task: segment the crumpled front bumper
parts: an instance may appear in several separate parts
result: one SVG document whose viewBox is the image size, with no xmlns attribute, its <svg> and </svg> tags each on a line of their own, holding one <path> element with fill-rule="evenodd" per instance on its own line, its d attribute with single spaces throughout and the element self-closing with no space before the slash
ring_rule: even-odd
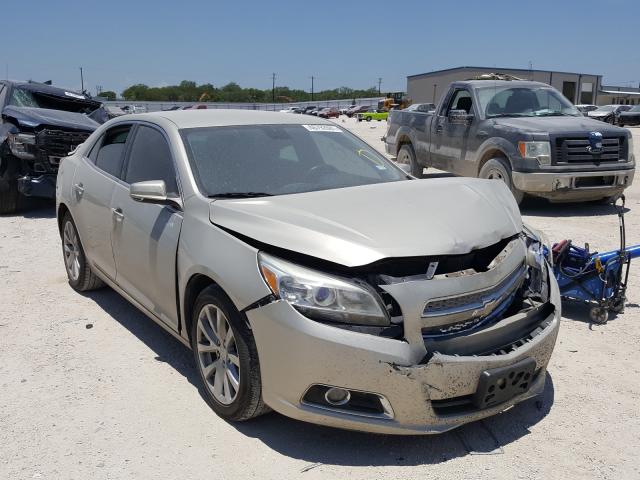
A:
<svg viewBox="0 0 640 480">
<path fill-rule="evenodd" d="M 44 174 L 37 176 L 30 176 L 28 175 L 18 178 L 18 190 L 23 196 L 48 198 L 52 199 L 55 198 L 56 174 Z"/>
<path fill-rule="evenodd" d="M 428 358 L 407 341 L 391 339 L 344 330 L 307 319 L 283 300 L 246 312 L 256 341 L 261 367 L 264 400 L 273 409 L 292 418 L 335 427 L 390 434 L 427 434 L 444 432 L 468 422 L 491 416 L 543 391 L 547 367 L 558 333 L 561 313 L 559 291 L 553 276 L 549 276 L 551 295 L 544 314 L 532 320 L 544 327 L 534 337 L 508 352 L 482 355 L 433 354 Z M 448 400 L 468 397 L 476 391 L 480 376 L 485 370 L 512 365 L 526 358 L 534 358 L 536 365 L 536 372 L 527 390 L 499 405 L 484 409 L 449 409 L 435 405 L 446 405 Z M 381 395 L 388 401 L 392 412 L 391 416 L 361 415 L 335 409 L 322 408 L 302 401 L 309 386 L 318 384 L 334 386 Z M 491 327 L 496 339 L 522 318 L 520 314 L 502 320 Z"/>
</svg>

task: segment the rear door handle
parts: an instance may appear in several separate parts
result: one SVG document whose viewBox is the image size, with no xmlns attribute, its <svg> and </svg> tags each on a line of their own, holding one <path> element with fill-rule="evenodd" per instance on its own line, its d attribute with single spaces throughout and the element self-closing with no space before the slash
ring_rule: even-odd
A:
<svg viewBox="0 0 640 480">
<path fill-rule="evenodd" d="M 84 192 L 84 188 L 82 183 L 76 183 L 78 184 L 74 184 L 74 190 L 76 193 L 78 197 L 80 197 L 82 196 Z"/>
<path fill-rule="evenodd" d="M 124 218 L 124 214 L 121 208 L 112 208 L 112 213 L 116 221 L 121 222 Z"/>
</svg>

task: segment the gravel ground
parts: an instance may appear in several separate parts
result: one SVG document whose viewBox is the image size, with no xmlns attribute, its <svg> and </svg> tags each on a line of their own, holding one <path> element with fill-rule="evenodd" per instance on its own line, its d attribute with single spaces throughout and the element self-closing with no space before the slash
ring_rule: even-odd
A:
<svg viewBox="0 0 640 480">
<path fill-rule="evenodd" d="M 518 479 L 528 478 L 615 479 L 640 478 L 637 454 L 640 449 L 640 369 L 637 358 L 640 335 L 640 269 L 632 270 L 627 311 L 603 326 L 589 325 L 588 310 L 579 305 L 566 307 L 558 343 L 549 368 L 545 393 L 538 403 L 531 400 L 495 417 L 434 437 L 399 437 L 370 435 L 307 425 L 273 413 L 246 424 L 228 424 L 217 417 L 204 403 L 190 352 L 108 288 L 82 297 L 67 286 L 52 205 L 37 203 L 20 215 L 0 217 L 0 479 L 25 479 L 268 478 L 333 478 L 366 479 L 465 478 Z M 553 241 L 568 237 L 601 250 L 617 247 L 617 219 L 612 208 L 587 204 L 555 205 L 540 201 L 527 201 L 522 209 L 527 222 L 545 231 Z M 627 193 L 627 220 L 629 241 L 640 242 L 640 181 Z M 340 122 L 380 149 L 386 123 Z M 640 129 L 635 129 L 636 158 L 640 158 Z"/>
</svg>

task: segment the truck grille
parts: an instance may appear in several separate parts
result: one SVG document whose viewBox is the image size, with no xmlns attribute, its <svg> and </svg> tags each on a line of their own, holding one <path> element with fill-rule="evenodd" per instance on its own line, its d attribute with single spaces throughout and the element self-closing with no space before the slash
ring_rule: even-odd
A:
<svg viewBox="0 0 640 480">
<path fill-rule="evenodd" d="M 36 144 L 39 154 L 39 161 L 36 170 L 41 169 L 45 172 L 56 172 L 61 159 L 66 156 L 79 145 L 85 141 L 92 132 L 73 132 L 60 130 L 46 129 L 39 132 L 36 136 Z"/>
<path fill-rule="evenodd" d="M 591 154 L 588 150 L 590 143 L 588 137 L 568 137 L 555 139 L 554 152 L 555 163 L 560 164 L 589 163 L 614 162 L 626 159 L 626 137 L 621 136 L 617 137 L 603 137 L 603 151 L 598 154 Z"/>
</svg>

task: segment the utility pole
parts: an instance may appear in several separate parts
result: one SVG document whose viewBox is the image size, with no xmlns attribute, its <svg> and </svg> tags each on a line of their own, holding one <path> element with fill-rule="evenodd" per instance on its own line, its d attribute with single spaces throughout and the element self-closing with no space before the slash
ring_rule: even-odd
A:
<svg viewBox="0 0 640 480">
<path fill-rule="evenodd" d="M 382 79 L 380 76 L 378 79 L 378 93 L 380 97 L 381 95 L 381 87 Z"/>
<path fill-rule="evenodd" d="M 315 100 L 314 99 L 314 76 L 311 76 L 311 101 Z"/>
<path fill-rule="evenodd" d="M 275 103 L 275 85 L 276 73 L 272 73 L 272 102 Z"/>
<path fill-rule="evenodd" d="M 83 67 L 80 67 L 81 85 L 81 93 L 84 93 L 84 88 L 83 71 Z"/>
</svg>

